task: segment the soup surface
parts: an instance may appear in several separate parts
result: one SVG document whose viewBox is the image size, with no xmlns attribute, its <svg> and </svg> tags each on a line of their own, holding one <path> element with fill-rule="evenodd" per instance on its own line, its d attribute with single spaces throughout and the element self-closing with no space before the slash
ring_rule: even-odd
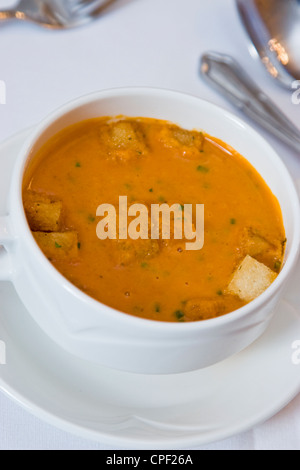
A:
<svg viewBox="0 0 300 470">
<path fill-rule="evenodd" d="M 205 320 L 232 312 L 261 294 L 276 278 L 282 266 L 285 244 L 285 234 L 281 211 L 277 200 L 255 169 L 239 154 L 224 143 L 201 132 L 184 130 L 172 123 L 146 118 L 107 117 L 84 121 L 65 129 L 49 140 L 32 159 L 25 173 L 23 189 L 23 201 L 29 224 L 37 243 L 54 266 L 72 283 L 91 297 L 120 311 L 147 319 L 174 322 Z M 150 209 L 152 204 L 180 204 L 184 221 L 185 204 L 204 204 L 204 245 L 202 249 L 187 250 L 185 239 L 174 239 L 172 228 L 169 239 L 152 239 L 149 227 L 149 239 L 120 239 L 117 232 L 116 239 L 107 238 L 102 240 L 97 236 L 97 228 L 107 214 L 97 215 L 97 207 L 102 204 L 112 204 L 116 209 L 116 223 L 118 228 L 118 208 L 120 196 L 127 197 L 128 206 L 139 203 Z M 137 218 L 128 215 L 128 224 Z"/>
</svg>

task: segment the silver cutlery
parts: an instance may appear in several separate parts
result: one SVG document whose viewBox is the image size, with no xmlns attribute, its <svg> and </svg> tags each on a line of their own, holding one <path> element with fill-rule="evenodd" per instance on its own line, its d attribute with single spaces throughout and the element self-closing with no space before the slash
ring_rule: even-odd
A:
<svg viewBox="0 0 300 470">
<path fill-rule="evenodd" d="M 300 151 L 300 132 L 296 126 L 292 123 L 272 101 L 255 83 L 242 68 L 237 61 L 230 56 L 214 52 L 206 52 L 201 58 L 201 73 L 205 80 L 223 94 L 232 104 L 258 124 L 298 152 Z"/>
<path fill-rule="evenodd" d="M 269 74 L 281 84 L 290 89 L 295 80 L 300 80 L 300 0 L 236 0 L 238 11 L 241 19 L 250 38 L 258 53 L 261 60 Z"/>
<path fill-rule="evenodd" d="M 68 0 L 64 1 L 58 0 L 20 0 L 16 7 L 10 10 L 0 11 L 0 20 L 10 20 L 12 19 L 30 21 L 47 28 L 56 29 L 70 28 L 83 25 L 93 20 L 101 14 L 107 8 L 117 0 Z"/>
</svg>

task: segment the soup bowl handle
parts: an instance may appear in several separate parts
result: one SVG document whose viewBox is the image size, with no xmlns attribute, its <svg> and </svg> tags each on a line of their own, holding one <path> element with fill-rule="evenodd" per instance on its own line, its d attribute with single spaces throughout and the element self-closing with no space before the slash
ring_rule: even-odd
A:
<svg viewBox="0 0 300 470">
<path fill-rule="evenodd" d="M 13 234 L 10 218 L 9 216 L 0 216 L 0 281 L 9 281 L 13 278 L 15 271 L 15 267 L 13 261 L 13 253 L 15 250 L 16 238 Z"/>
</svg>

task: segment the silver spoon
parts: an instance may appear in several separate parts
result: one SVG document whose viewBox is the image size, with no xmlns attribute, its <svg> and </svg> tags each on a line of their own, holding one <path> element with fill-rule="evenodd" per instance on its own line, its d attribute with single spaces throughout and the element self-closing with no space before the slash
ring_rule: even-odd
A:
<svg viewBox="0 0 300 470">
<path fill-rule="evenodd" d="M 206 52 L 201 59 L 201 73 L 208 83 L 217 88 L 232 104 L 265 129 L 290 146 L 298 152 L 300 152 L 300 131 L 282 112 L 255 83 L 241 67 L 236 60 L 230 56 L 214 52 Z"/>
<path fill-rule="evenodd" d="M 300 79 L 300 0 L 236 0 L 237 7 L 242 21 L 264 65 L 273 78 L 277 79 L 282 85 L 291 89 L 293 82 Z"/>
<path fill-rule="evenodd" d="M 53 29 L 64 28 L 68 28 L 82 25 L 91 21 L 103 12 L 107 7 L 116 2 L 116 0 L 67 0 L 63 1 L 59 0 L 20 0 L 16 7 L 10 10 L 0 11 L 0 21 L 12 19 L 31 21 L 45 27 Z"/>
</svg>

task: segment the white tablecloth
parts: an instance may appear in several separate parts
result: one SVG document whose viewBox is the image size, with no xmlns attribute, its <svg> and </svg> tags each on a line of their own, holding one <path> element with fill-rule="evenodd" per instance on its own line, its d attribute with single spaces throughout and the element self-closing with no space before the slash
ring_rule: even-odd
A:
<svg viewBox="0 0 300 470">
<path fill-rule="evenodd" d="M 11 22 L 0 25 L 0 79 L 6 83 L 6 105 L 0 105 L 0 142 L 26 128 L 35 124 L 54 109 L 69 100 L 86 93 L 100 89 L 121 86 L 142 85 L 169 88 L 194 94 L 231 109 L 230 104 L 198 78 L 199 57 L 205 50 L 214 50 L 232 54 L 246 68 L 265 91 L 295 123 L 299 122 L 300 105 L 292 104 L 292 93 L 281 88 L 269 78 L 258 61 L 250 55 L 247 36 L 239 20 L 233 0 L 119 0 L 119 6 L 88 26 L 68 31 L 50 31 L 25 23 Z M 111 449 L 106 446 L 78 438 L 61 431 L 37 419 L 5 396 L 0 394 L 0 449 Z M 300 450 L 300 396 L 298 395 L 287 407 L 271 419 L 240 435 L 200 448 L 207 449 L 259 450 L 263 449 L 284 450 Z M 300 161 L 296 153 L 263 132 L 268 140 L 277 147 L 295 177 L 300 178 Z M 15 2 L 7 0 L 0 0 L 0 8 Z"/>
</svg>

